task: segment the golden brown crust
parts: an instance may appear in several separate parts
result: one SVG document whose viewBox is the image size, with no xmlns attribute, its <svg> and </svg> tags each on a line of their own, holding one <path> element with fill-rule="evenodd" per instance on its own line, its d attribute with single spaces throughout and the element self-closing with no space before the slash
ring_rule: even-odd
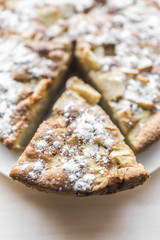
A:
<svg viewBox="0 0 160 240">
<path fill-rule="evenodd" d="M 66 173 L 61 174 L 61 181 L 59 181 L 59 184 L 55 185 L 52 183 L 52 179 L 57 177 L 58 170 L 54 173 L 47 175 L 47 179 L 43 179 L 43 182 L 36 181 L 32 181 L 32 180 L 28 178 L 25 172 L 20 174 L 19 173 L 18 169 L 14 168 L 12 170 L 10 173 L 10 177 L 15 181 L 17 181 L 22 183 L 26 185 L 27 187 L 31 187 L 40 191 L 41 191 L 49 193 L 57 193 L 73 195 L 80 196 L 103 195 L 105 195 L 112 194 L 121 191 L 132 189 L 139 185 L 141 185 L 149 178 L 149 174 L 141 164 L 138 165 L 134 167 L 129 167 L 123 168 L 119 170 L 114 174 L 105 179 L 104 178 L 104 183 L 99 189 L 95 191 L 83 192 L 76 192 L 71 188 L 70 184 L 68 184 L 68 188 L 62 189 L 64 190 L 59 190 L 60 187 L 64 185 L 67 178 L 67 177 Z"/>
<path fill-rule="evenodd" d="M 131 143 L 133 148 L 136 152 L 138 152 L 142 151 L 159 139 L 160 139 L 160 112 L 155 113 L 157 114 L 152 115 L 144 125 L 139 131 L 137 136 L 135 136 L 134 140 L 133 138 Z"/>
</svg>

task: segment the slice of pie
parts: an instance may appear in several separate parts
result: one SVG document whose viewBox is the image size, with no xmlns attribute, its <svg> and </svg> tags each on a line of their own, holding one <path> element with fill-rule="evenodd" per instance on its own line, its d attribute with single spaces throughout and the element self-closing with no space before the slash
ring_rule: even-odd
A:
<svg viewBox="0 0 160 240">
<path fill-rule="evenodd" d="M 81 196 L 96 194 L 109 194 L 133 188 L 145 182 L 150 175 L 141 164 L 137 164 L 135 157 L 131 149 L 125 144 L 124 139 L 120 132 L 100 106 L 97 105 L 101 97 L 99 93 L 90 86 L 78 78 L 74 77 L 67 81 L 66 90 L 54 105 L 52 116 L 41 124 L 37 132 L 26 149 L 13 168 L 10 173 L 10 177 L 14 180 L 21 182 L 30 187 L 36 188 L 41 191 L 74 194 Z"/>
<path fill-rule="evenodd" d="M 13 149 L 20 149 L 25 147 L 41 121 L 49 107 L 49 103 L 53 98 L 61 84 L 71 59 L 72 51 L 72 45 L 68 38 L 58 38 L 49 42 L 47 41 L 33 41 L 31 40 L 26 42 L 21 40 L 18 36 L 11 36 L 6 39 L 0 37 L 0 62 L 2 63 L 0 66 L 0 140 L 6 146 Z"/>
<path fill-rule="evenodd" d="M 114 120 L 120 127 L 123 133 L 134 151 L 141 151 L 156 140 L 160 138 L 160 73 L 159 48 L 160 44 L 159 31 L 160 18 L 159 9 L 150 5 L 150 1 L 123 1 L 125 6 L 118 2 L 110 0 L 105 10 L 105 14 L 98 15 L 96 11 L 80 18 L 78 26 L 83 19 L 89 19 L 86 25 L 89 31 L 83 32 L 77 34 L 76 56 L 78 61 L 78 67 L 83 69 L 89 80 L 102 94 L 105 108 L 110 112 Z M 102 23 L 99 24 L 100 18 Z"/>
</svg>

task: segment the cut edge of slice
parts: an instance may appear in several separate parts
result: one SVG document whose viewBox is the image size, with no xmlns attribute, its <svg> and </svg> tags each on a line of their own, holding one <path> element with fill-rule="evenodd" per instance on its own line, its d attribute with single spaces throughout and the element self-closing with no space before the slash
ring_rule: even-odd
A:
<svg viewBox="0 0 160 240">
<path fill-rule="evenodd" d="M 137 164 L 135 157 L 131 149 L 124 143 L 124 139 L 117 127 L 113 124 L 108 116 L 97 104 L 100 98 L 100 94 L 87 84 L 74 76 L 66 82 L 67 89 L 54 105 L 54 110 L 51 118 L 41 124 L 37 132 L 24 152 L 10 172 L 11 178 L 37 190 L 48 192 L 63 193 L 80 196 L 111 194 L 116 192 L 133 188 L 144 183 L 148 179 L 149 174 L 141 164 Z M 95 97 L 90 104 L 89 92 L 92 98 Z"/>
<path fill-rule="evenodd" d="M 139 130 L 137 135 L 136 133 L 136 128 L 135 130 L 135 135 L 133 130 L 128 136 L 128 139 L 131 144 L 131 146 L 136 152 L 140 152 L 144 150 L 152 144 L 160 139 L 160 120 L 159 122 L 160 116 L 160 112 L 158 112 L 155 114 L 146 121 L 140 129 Z"/>
</svg>

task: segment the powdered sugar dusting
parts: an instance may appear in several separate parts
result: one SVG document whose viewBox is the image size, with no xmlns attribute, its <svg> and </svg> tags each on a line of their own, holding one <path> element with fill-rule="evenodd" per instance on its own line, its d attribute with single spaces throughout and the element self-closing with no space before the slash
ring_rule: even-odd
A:
<svg viewBox="0 0 160 240">
<path fill-rule="evenodd" d="M 18 2 L 15 7 L 15 11 L 20 14 L 25 16 L 26 19 L 36 19 L 36 18 L 38 14 L 38 9 L 40 9 L 47 5 L 54 6 L 60 6 L 61 8 L 65 7 L 65 8 L 69 7 L 70 11 L 74 13 L 75 11 L 80 12 L 82 12 L 89 8 L 93 5 L 94 1 L 92 0 L 83 0 L 76 2 L 78 1 L 72 0 L 58 0 L 60 1 L 52 0 L 22 0 Z"/>
<path fill-rule="evenodd" d="M 73 189 L 76 191 L 82 191 L 90 190 L 92 185 L 95 178 L 94 174 L 85 173 L 87 167 L 87 163 L 86 162 L 83 158 L 84 157 L 78 157 L 78 156 L 74 158 L 76 159 L 72 159 L 68 161 L 67 161 L 62 165 L 62 169 L 63 169 L 67 172 L 70 182 L 73 186 Z"/>
<path fill-rule="evenodd" d="M 37 162 L 36 161 L 33 165 L 33 169 L 38 172 L 41 172 L 43 169 L 43 165 L 38 159 Z"/>
<path fill-rule="evenodd" d="M 82 157 L 75 157 L 75 159 L 70 159 L 72 160 L 67 161 L 63 164 L 62 169 L 63 169 L 68 173 L 69 179 L 71 182 L 72 183 L 78 180 L 81 176 L 81 168 L 82 168 L 86 167 L 87 163 L 85 161 Z"/>
<path fill-rule="evenodd" d="M 23 163 L 21 167 L 21 170 L 24 171 L 28 168 L 29 164 L 30 163 L 25 162 L 27 163 Z"/>
<path fill-rule="evenodd" d="M 125 93 L 124 98 L 125 98 L 134 102 L 142 102 L 151 104 L 157 101 L 159 96 L 160 96 L 160 89 L 159 91 L 160 83 L 160 76 L 156 75 L 152 75 L 150 76 L 149 77 L 150 81 L 146 84 L 144 84 L 139 81 L 135 81 L 134 79 L 130 79 L 128 80 L 128 84 Z"/>
<path fill-rule="evenodd" d="M 37 151 L 41 153 L 42 152 L 45 150 L 48 145 L 48 143 L 44 140 L 39 140 L 36 144 L 38 150 Z"/>
<path fill-rule="evenodd" d="M 48 70 L 52 65 L 53 64 L 51 60 L 41 57 L 41 59 L 37 53 L 30 50 L 29 48 L 25 47 L 24 43 L 18 40 L 20 39 L 16 38 L 17 37 L 5 40 L 1 39 L 0 40 L 0 47 L 1 45 L 0 52 L 0 61 L 3 62 L 3 67 L 1 64 L 0 69 L 0 71 L 4 72 L 8 72 L 12 73 L 12 71 L 23 69 L 34 77 L 40 77 L 45 76 L 45 75 L 48 71 Z"/>
<path fill-rule="evenodd" d="M 16 126 L 13 126 L 11 123 L 11 119 L 14 112 L 16 108 L 16 103 L 18 99 L 20 94 L 21 94 L 22 90 L 21 84 L 17 83 L 19 82 L 12 81 L 9 73 L 5 73 L 5 74 L 0 72 L 0 136 L 4 138 L 7 138 L 12 132 L 13 134 L 16 129 Z"/>
<path fill-rule="evenodd" d="M 8 30 L 14 33 L 18 33 L 16 32 L 23 34 L 25 32 L 27 32 L 30 27 L 31 27 L 30 22 L 24 15 L 20 15 L 10 9 L 7 9 L 2 12 L 1 11 L 0 18 L 0 23 L 2 30 Z"/>
<path fill-rule="evenodd" d="M 32 179 L 33 180 L 35 180 L 38 176 L 36 172 L 31 171 L 31 172 L 28 173 L 28 177 Z"/>
<path fill-rule="evenodd" d="M 90 190 L 94 182 L 95 176 L 94 168 L 88 166 L 88 160 L 97 163 L 97 169 L 99 169 L 99 173 L 103 175 L 104 171 L 99 165 L 99 163 L 106 164 L 108 163 L 108 159 L 109 151 L 113 145 L 114 141 L 112 137 L 104 127 L 104 123 L 105 117 L 100 115 L 96 115 L 94 111 L 98 111 L 96 107 L 90 107 L 90 111 L 86 109 L 82 111 L 80 111 L 80 115 L 72 122 L 71 122 L 70 126 L 73 130 L 71 138 L 77 137 L 81 144 L 83 148 L 83 156 L 76 156 L 79 154 L 78 149 L 71 149 L 65 145 L 62 152 L 72 158 L 69 160 L 65 158 L 61 168 L 66 171 L 68 175 L 71 185 L 73 185 L 73 189 L 76 191 L 85 191 Z M 96 145 L 96 142 L 99 138 L 104 147 Z M 89 168 L 91 172 L 86 171 Z"/>
<path fill-rule="evenodd" d="M 11 134 L 16 131 L 16 126 L 11 125 L 11 119 L 14 112 L 15 112 L 20 95 L 23 93 L 24 89 L 20 82 L 14 80 L 14 76 L 13 72 L 21 71 L 25 72 L 34 78 L 41 77 L 45 75 L 48 71 L 52 64 L 51 60 L 39 57 L 37 53 L 33 52 L 26 47 L 17 37 L 14 37 L 9 39 L 4 39 L 0 38 L 0 62 L 4 64 L 0 64 L 0 137 L 7 138 Z M 23 81 L 23 75 L 22 78 Z"/>
<path fill-rule="evenodd" d="M 82 178 L 81 178 L 77 181 L 76 182 L 74 185 L 74 190 L 77 191 L 85 191 L 90 189 L 92 185 L 95 178 L 96 177 L 92 174 L 87 173 L 85 174 L 84 174 Z"/>
<path fill-rule="evenodd" d="M 91 159 L 95 159 L 95 160 L 97 163 L 99 162 L 103 162 L 101 163 L 107 164 L 109 160 L 108 157 L 109 153 L 109 149 L 105 148 L 101 146 L 98 146 L 98 144 L 86 144 L 84 148 L 83 153 L 85 157 L 86 158 Z"/>
<path fill-rule="evenodd" d="M 105 147 L 109 148 L 112 147 L 113 143 L 113 139 L 112 138 L 104 127 L 104 123 L 102 119 L 100 117 L 90 113 L 86 111 L 84 111 L 77 119 L 76 121 L 71 124 L 71 128 L 72 126 L 74 129 L 73 133 L 73 137 L 77 136 L 78 138 L 83 140 L 85 142 L 89 141 L 90 144 L 92 144 L 95 142 L 96 138 L 99 138 L 105 141 L 104 142 Z"/>
</svg>

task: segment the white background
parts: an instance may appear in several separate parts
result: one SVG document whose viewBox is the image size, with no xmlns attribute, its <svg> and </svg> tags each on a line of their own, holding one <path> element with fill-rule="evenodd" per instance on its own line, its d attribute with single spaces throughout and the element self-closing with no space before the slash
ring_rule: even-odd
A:
<svg viewBox="0 0 160 240">
<path fill-rule="evenodd" d="M 105 196 L 82 198 L 71 197 L 42 193 L 28 188 L 12 181 L 7 176 L 12 166 L 20 154 L 9 150 L 0 145 L 0 172 L 4 174 L 0 174 L 0 240 L 76 240 L 160 240 L 160 170 L 156 170 L 160 167 L 160 141 L 153 145 L 146 151 L 137 155 L 138 162 L 142 162 L 150 173 L 152 172 L 151 177 L 144 185 L 128 191 L 109 196 Z"/>
<path fill-rule="evenodd" d="M 153 173 L 149 181 L 142 187 L 141 186 L 135 189 L 109 196 L 79 198 L 59 196 L 54 194 L 46 194 L 27 188 L 23 185 L 12 182 L 10 179 L 0 175 L 0 239 L 5 240 L 83 240 L 160 240 L 160 186 L 159 182 L 160 178 L 160 172 L 159 170 Z"/>
</svg>

